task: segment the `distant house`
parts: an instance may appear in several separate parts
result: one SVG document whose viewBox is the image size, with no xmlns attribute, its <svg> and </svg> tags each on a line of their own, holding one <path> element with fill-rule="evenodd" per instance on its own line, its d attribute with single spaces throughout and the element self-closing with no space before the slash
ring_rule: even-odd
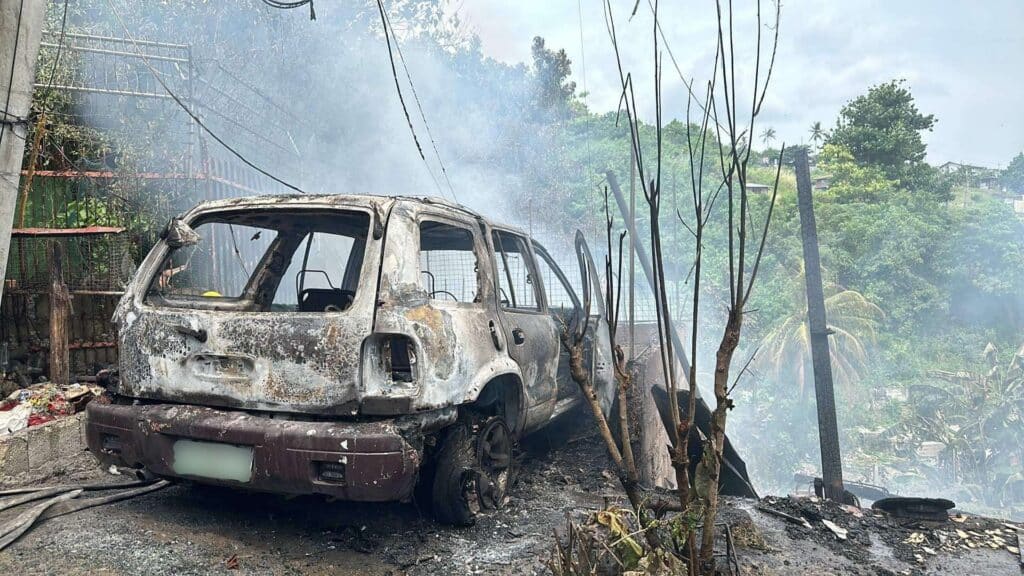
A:
<svg viewBox="0 0 1024 576">
<path fill-rule="evenodd" d="M 946 162 L 937 168 L 942 173 L 955 178 L 962 185 L 989 190 L 1000 190 L 1001 188 L 998 182 L 1000 171 L 996 169 L 953 162 Z"/>
<path fill-rule="evenodd" d="M 1013 209 L 1015 213 L 1019 218 L 1024 219 L 1024 195 L 1021 195 L 1020 198 L 1014 199 L 1012 202 Z"/>
<path fill-rule="evenodd" d="M 828 189 L 831 185 L 833 176 L 829 175 L 822 175 L 824 176 L 819 176 L 812 179 L 812 189 L 815 191 L 823 191 Z"/>
<path fill-rule="evenodd" d="M 763 184 L 751 183 L 747 183 L 746 188 L 748 192 L 757 194 L 758 193 L 766 193 L 770 190 L 770 186 Z"/>
</svg>

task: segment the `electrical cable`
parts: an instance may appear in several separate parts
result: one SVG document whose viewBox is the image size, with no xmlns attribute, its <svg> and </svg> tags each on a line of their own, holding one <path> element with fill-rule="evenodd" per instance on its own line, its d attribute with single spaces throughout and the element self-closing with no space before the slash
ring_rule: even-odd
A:
<svg viewBox="0 0 1024 576">
<path fill-rule="evenodd" d="M 423 109 L 408 68 L 399 42 L 392 26 L 386 10 L 384 9 L 382 0 L 378 0 L 385 26 L 385 35 L 390 30 L 391 36 L 395 38 L 395 47 L 401 62 L 415 102 L 441 171 L 450 193 L 453 199 L 458 202 L 457 196 L 451 183 L 445 166 L 442 160 L 435 140 L 430 129 Z"/>
<path fill-rule="evenodd" d="M 50 75 L 46 88 L 48 90 L 52 89 L 53 84 L 57 67 L 61 57 L 66 30 L 66 26 L 69 0 L 65 0 L 62 18 L 61 19 L 61 25 L 57 51 L 53 65 L 51 68 Z M 12 131 L 13 134 L 23 140 L 26 139 Z M 0 135 L 0 141 L 2 141 L 2 135 Z"/>
<path fill-rule="evenodd" d="M 47 85 L 47 90 L 52 89 L 56 71 L 62 54 L 63 44 L 65 39 L 68 8 L 70 0 L 65 0 L 64 5 L 59 38 L 57 48 L 57 50 Z"/>
<path fill-rule="evenodd" d="M 17 56 L 20 37 L 20 32 L 22 16 L 24 5 L 24 0 L 21 0 L 18 13 L 12 55 L 11 66 L 5 103 L 2 113 L 3 117 L 0 121 L 0 145 L 2 145 L 3 138 L 6 131 L 7 124 L 12 123 L 21 122 L 25 120 L 9 114 L 9 108 L 13 85 L 13 79 L 17 61 Z M 12 127 L 12 134 L 14 133 Z"/>
<path fill-rule="evenodd" d="M 444 194 L 429 164 L 426 160 L 423 150 L 409 114 L 401 88 L 396 69 L 393 51 L 391 44 L 391 36 L 382 0 L 377 0 L 377 4 L 385 37 L 393 79 L 395 84 L 396 91 L 412 137 L 420 157 L 423 161 L 429 175 L 440 195 Z"/>
<path fill-rule="evenodd" d="M 202 130 L 242 162 L 254 170 L 276 182 L 290 189 L 302 194 L 306 194 L 304 190 L 278 177 L 257 165 L 232 147 L 221 138 L 206 125 L 197 114 L 192 111 L 180 98 L 177 94 L 173 92 L 160 75 L 150 63 L 114 6 L 112 0 L 106 0 L 109 8 L 123 29 L 127 37 L 134 47 L 135 51 L 154 78 L 174 101 L 191 117 Z"/>
<path fill-rule="evenodd" d="M 298 0 L 294 1 L 272 0 L 262 0 L 264 4 L 277 9 L 293 9 L 308 5 L 310 9 L 310 20 L 316 20 L 316 14 L 314 8 L 313 0 Z"/>
</svg>

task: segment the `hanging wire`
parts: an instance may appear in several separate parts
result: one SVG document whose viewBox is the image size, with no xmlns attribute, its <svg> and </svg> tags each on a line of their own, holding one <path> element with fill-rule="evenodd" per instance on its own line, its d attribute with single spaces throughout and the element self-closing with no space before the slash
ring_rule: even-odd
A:
<svg viewBox="0 0 1024 576">
<path fill-rule="evenodd" d="M 276 182 L 294 191 L 305 194 L 304 190 L 278 177 L 257 165 L 232 147 L 209 128 L 181 99 L 177 94 L 173 92 L 149 61 L 113 4 L 112 0 L 106 0 L 109 8 L 123 29 L 126 36 L 134 47 L 136 53 L 141 59 L 151 74 L 164 90 L 196 123 L 202 130 L 242 162 L 254 170 Z"/>
<path fill-rule="evenodd" d="M 310 10 L 310 20 L 316 20 L 316 15 L 313 3 L 313 0 L 281 1 L 283 0 L 262 0 L 264 4 L 277 9 L 293 9 L 308 5 Z"/>
<path fill-rule="evenodd" d="M 64 4 L 59 37 L 56 54 L 50 73 L 47 85 L 47 90 L 52 89 L 56 73 L 61 57 L 65 38 L 68 10 L 70 0 L 65 0 Z"/>
<path fill-rule="evenodd" d="M 14 124 L 25 120 L 9 114 L 9 108 L 12 91 L 14 74 L 17 62 L 17 56 L 20 37 L 21 22 L 24 5 L 24 0 L 21 0 L 18 13 L 12 53 L 12 58 L 7 91 L 4 108 L 2 112 L 3 117 L 0 121 L 0 144 L 2 144 L 3 139 L 8 123 Z M 11 133 L 14 134 L 13 127 Z"/>
<path fill-rule="evenodd" d="M 399 42 L 392 26 L 386 10 L 384 10 L 385 22 L 392 36 L 395 40 L 395 47 L 402 65 L 421 119 L 425 128 L 436 158 L 445 181 L 453 199 L 457 202 L 456 194 L 448 176 L 446 168 L 442 160 L 436 143 L 429 126 L 417 92 L 414 85 Z"/>
<path fill-rule="evenodd" d="M 585 123 L 585 137 L 587 160 L 587 167 L 593 170 L 592 135 L 592 122 L 591 113 L 588 106 L 588 102 L 589 95 L 587 85 L 587 80 L 583 21 L 582 0 L 577 0 L 579 36 L 580 40 L 581 68 L 581 73 L 583 88 L 583 96 L 584 108 L 586 112 Z"/>
</svg>

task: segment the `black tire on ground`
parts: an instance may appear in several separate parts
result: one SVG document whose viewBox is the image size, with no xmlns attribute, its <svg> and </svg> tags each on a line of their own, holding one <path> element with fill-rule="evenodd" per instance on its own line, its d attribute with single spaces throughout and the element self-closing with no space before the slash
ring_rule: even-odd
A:
<svg viewBox="0 0 1024 576">
<path fill-rule="evenodd" d="M 515 439 L 503 419 L 497 416 L 485 418 L 471 417 L 462 418 L 446 431 L 436 458 L 432 492 L 433 511 L 437 520 L 443 523 L 458 526 L 469 526 L 474 524 L 477 517 L 483 509 L 500 508 L 513 479 Z"/>
</svg>

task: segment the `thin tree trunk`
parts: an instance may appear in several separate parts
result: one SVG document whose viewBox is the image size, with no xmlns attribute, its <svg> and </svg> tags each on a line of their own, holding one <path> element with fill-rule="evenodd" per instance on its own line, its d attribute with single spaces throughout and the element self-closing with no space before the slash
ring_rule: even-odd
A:
<svg viewBox="0 0 1024 576">
<path fill-rule="evenodd" d="M 572 338 L 568 333 L 564 333 L 562 338 L 566 340 L 569 357 L 570 374 L 580 387 L 583 394 L 598 424 L 599 432 L 617 469 L 617 474 L 632 507 L 639 517 L 642 526 L 646 526 L 644 515 L 644 502 L 639 491 L 639 486 L 635 480 L 636 476 L 635 470 L 629 471 L 621 453 L 615 441 L 610 428 L 601 408 L 599 400 L 591 384 L 590 375 L 584 364 L 582 343 L 575 343 L 567 341 Z M 645 538 L 652 549 L 660 549 L 662 544 L 654 530 L 644 530 Z"/>
<path fill-rule="evenodd" d="M 723 337 L 716 355 L 716 365 L 714 379 L 714 391 L 716 399 L 716 406 L 712 416 L 710 440 L 714 458 L 707 458 L 707 450 L 702 461 L 707 468 L 709 479 L 706 498 L 705 519 L 700 555 L 701 563 L 707 565 L 712 562 L 714 549 L 714 522 L 716 518 L 719 498 L 718 490 L 724 444 L 727 413 L 732 404 L 728 397 L 729 375 L 732 358 L 739 343 L 742 325 L 742 310 L 734 307 L 730 311 Z"/>
<path fill-rule="evenodd" d="M 29 194 L 36 170 L 36 166 L 39 154 L 42 138 L 45 132 L 45 123 L 46 113 L 40 113 L 35 128 L 35 134 L 30 152 L 26 177 L 22 187 L 19 212 L 18 223 L 18 228 L 24 228 L 25 224 L 25 218 Z"/>
<path fill-rule="evenodd" d="M 632 440 L 628 420 L 628 399 L 627 394 L 632 384 L 630 374 L 626 368 L 621 347 L 617 347 L 612 353 L 616 355 L 614 368 L 618 391 L 618 408 L 623 460 L 630 482 L 634 484 L 638 483 L 639 478 L 632 446 Z"/>
</svg>

